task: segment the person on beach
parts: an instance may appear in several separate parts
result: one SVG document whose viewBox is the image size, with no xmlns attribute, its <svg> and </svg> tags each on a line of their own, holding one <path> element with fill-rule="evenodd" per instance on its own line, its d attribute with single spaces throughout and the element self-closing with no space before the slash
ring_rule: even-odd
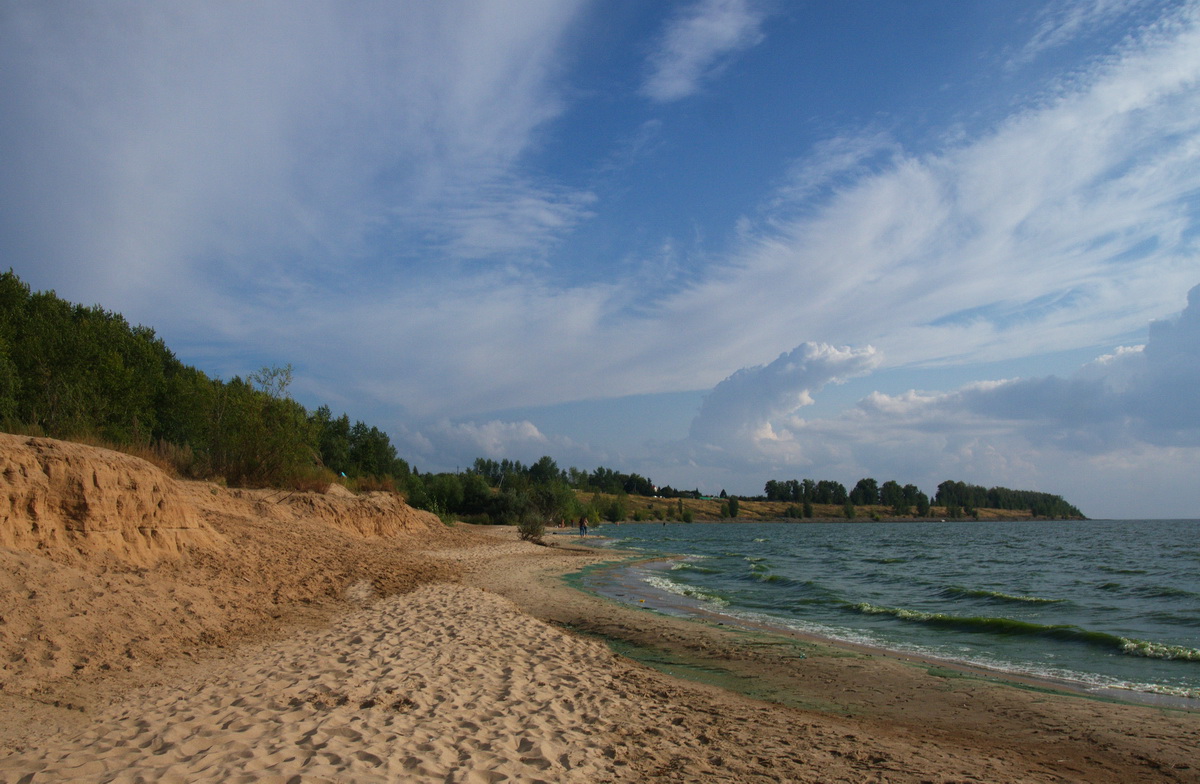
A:
<svg viewBox="0 0 1200 784">
<path fill-rule="evenodd" d="M 588 532 L 587 517 L 582 515 L 579 521 L 579 532 L 581 537 L 586 537 Z"/>
</svg>

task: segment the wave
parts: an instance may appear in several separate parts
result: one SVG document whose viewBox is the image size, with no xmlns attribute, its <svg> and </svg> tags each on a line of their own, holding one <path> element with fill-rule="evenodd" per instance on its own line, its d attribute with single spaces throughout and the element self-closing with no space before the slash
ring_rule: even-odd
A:
<svg viewBox="0 0 1200 784">
<path fill-rule="evenodd" d="M 1179 598 L 1192 599 L 1197 597 L 1196 593 L 1183 589 L 1170 586 L 1145 586 L 1131 591 L 1137 595 L 1149 598 Z"/>
<path fill-rule="evenodd" d="M 1168 660 L 1195 661 L 1200 662 L 1200 649 L 1128 638 L 1103 632 L 1092 631 L 1071 625 L 1045 625 L 1005 618 L 957 616 L 941 613 L 931 613 L 901 608 L 882 607 L 865 603 L 844 605 L 850 610 L 868 615 L 889 615 L 901 620 L 935 626 L 1002 635 L 1026 635 L 1086 644 L 1109 649 L 1125 655 Z"/>
<path fill-rule="evenodd" d="M 971 589 L 955 586 L 942 589 L 941 594 L 949 598 L 961 597 L 986 599 L 1001 602 L 1028 604 L 1039 604 L 1060 603 L 1068 600 L 1063 599 L 1048 598 L 1025 595 L 1018 595 L 984 589 Z"/>
<path fill-rule="evenodd" d="M 1147 569 L 1114 567 L 1106 565 L 1102 565 L 1097 567 L 1102 571 L 1112 574 L 1125 575 L 1143 575 L 1149 573 Z"/>
<path fill-rule="evenodd" d="M 660 576 L 651 575 L 644 578 L 645 582 L 653 587 L 665 592 L 698 600 L 721 606 L 728 606 L 728 600 L 718 594 L 691 587 Z"/>
<path fill-rule="evenodd" d="M 670 571 L 690 571 L 702 574 L 720 574 L 721 570 L 714 568 L 703 566 L 691 561 L 681 561 L 672 566 Z"/>
<path fill-rule="evenodd" d="M 1130 586 L 1117 582 L 1106 582 L 1096 586 L 1100 590 L 1116 593 L 1120 593 L 1153 599 L 1193 599 L 1197 598 L 1197 593 L 1172 586 L 1153 585 L 1143 586 Z"/>
</svg>

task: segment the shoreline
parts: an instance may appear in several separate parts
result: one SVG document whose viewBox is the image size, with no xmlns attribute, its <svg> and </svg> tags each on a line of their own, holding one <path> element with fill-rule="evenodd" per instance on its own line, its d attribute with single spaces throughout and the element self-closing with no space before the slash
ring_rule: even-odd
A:
<svg viewBox="0 0 1200 784">
<path fill-rule="evenodd" d="M 797 629 L 767 620 L 757 620 L 706 608 L 700 600 L 688 602 L 682 597 L 622 579 L 621 572 L 639 564 L 674 561 L 687 558 L 683 555 L 649 556 L 631 551 L 626 551 L 628 556 L 610 564 L 596 564 L 593 568 L 618 575 L 612 592 L 621 589 L 634 596 L 645 595 L 642 606 L 599 590 L 594 590 L 574 581 L 569 581 L 575 587 L 598 597 L 623 604 L 633 609 L 639 609 L 796 639 L 803 642 L 843 648 L 847 650 L 894 659 L 916 665 L 945 668 L 975 677 L 1010 683 L 1014 686 L 1046 690 L 1087 698 L 1191 712 L 1200 712 L 1200 699 L 1166 693 L 1091 684 L 1086 681 L 989 666 L 970 661 L 950 658 L 867 643 Z"/>
<path fill-rule="evenodd" d="M 701 690 L 715 685 L 759 705 L 771 703 L 769 711 L 859 722 L 878 737 L 922 738 L 930 742 L 962 743 L 986 757 L 1017 749 L 1025 767 L 1002 776 L 973 775 L 984 781 L 1200 781 L 1200 771 L 1193 763 L 1195 746 L 1200 744 L 1200 714 L 1193 709 L 1131 701 L 1127 695 L 1094 694 L 1046 679 L 1022 676 L 798 633 L 735 628 L 726 620 L 696 619 L 651 612 L 569 585 L 566 577 L 586 560 L 598 566 L 638 560 L 643 554 L 588 548 L 584 542 L 572 541 L 582 552 L 560 557 L 557 568 L 547 568 L 535 577 L 544 594 L 530 588 L 530 578 L 509 579 L 510 570 L 490 568 L 483 585 L 513 599 L 525 612 L 569 629 L 660 656 L 663 661 L 650 663 L 672 680 L 685 679 Z M 1158 751 L 1172 744 L 1183 755 L 1169 764 L 1158 762 L 1142 766 L 1138 729 L 1155 737 Z M 1038 757 L 1057 755 L 1053 765 L 1080 766 L 1074 773 L 1038 771 Z M 1137 772 L 1113 773 L 1118 759 L 1138 760 Z M 771 642 L 780 636 L 793 640 L 805 657 Z M 1123 750 L 1100 766 L 1094 763 L 1118 749 Z M 929 776 L 910 780 L 944 781 Z M 634 651 L 627 651 L 636 660 L 645 660 Z M 1172 736 L 1173 744 L 1159 743 Z"/>
<path fill-rule="evenodd" d="M 624 556 L 566 541 L 541 547 L 517 540 L 516 530 L 460 525 L 454 538 L 403 546 L 459 575 L 454 579 L 436 578 L 370 603 L 348 604 L 324 621 L 221 652 L 198 650 L 194 660 L 147 667 L 113 700 L 82 712 L 46 708 L 75 721 L 57 729 L 43 716 L 43 728 L 0 758 L 0 782 L 35 781 L 266 781 L 561 782 L 961 782 L 1199 782 L 1200 714 L 1018 688 L 830 643 L 796 639 L 648 612 L 570 587 L 564 575 Z M 656 669 L 612 652 L 609 641 L 657 656 Z"/>
</svg>

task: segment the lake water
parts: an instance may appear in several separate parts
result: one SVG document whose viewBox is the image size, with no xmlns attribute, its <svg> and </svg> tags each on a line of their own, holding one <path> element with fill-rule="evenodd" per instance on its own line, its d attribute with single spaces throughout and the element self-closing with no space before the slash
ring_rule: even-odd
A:
<svg viewBox="0 0 1200 784">
<path fill-rule="evenodd" d="M 586 573 L 584 586 L 603 595 L 673 613 L 701 613 L 1008 672 L 1067 681 L 1092 690 L 1115 689 L 1200 700 L 1200 521 L 1129 521 L 985 523 L 643 524 L 606 525 L 597 531 L 614 547 L 667 558 Z"/>
</svg>

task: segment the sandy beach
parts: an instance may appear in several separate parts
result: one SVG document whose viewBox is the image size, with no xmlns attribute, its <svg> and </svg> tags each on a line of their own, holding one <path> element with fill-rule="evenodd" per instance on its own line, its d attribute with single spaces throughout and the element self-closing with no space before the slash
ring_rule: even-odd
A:
<svg viewBox="0 0 1200 784">
<path fill-rule="evenodd" d="M 276 499 L 264 491 L 237 491 L 168 479 L 113 452 L 5 436 L 0 444 L 7 494 L 0 636 L 0 782 L 270 781 L 329 782 L 1149 782 L 1200 781 L 1200 713 L 1092 699 L 869 651 L 673 618 L 603 600 L 570 587 L 561 576 L 621 555 L 591 550 L 577 537 L 548 537 L 551 548 L 520 542 L 512 529 L 453 528 L 386 498 L 354 498 L 335 492 Z M 102 498 L 126 516 L 135 496 L 153 486 L 163 497 L 143 507 L 186 509 L 186 525 L 142 517 L 133 531 L 109 535 Z M 88 493 L 90 517 L 68 521 L 82 507 L 53 500 L 63 492 Z"/>
</svg>

